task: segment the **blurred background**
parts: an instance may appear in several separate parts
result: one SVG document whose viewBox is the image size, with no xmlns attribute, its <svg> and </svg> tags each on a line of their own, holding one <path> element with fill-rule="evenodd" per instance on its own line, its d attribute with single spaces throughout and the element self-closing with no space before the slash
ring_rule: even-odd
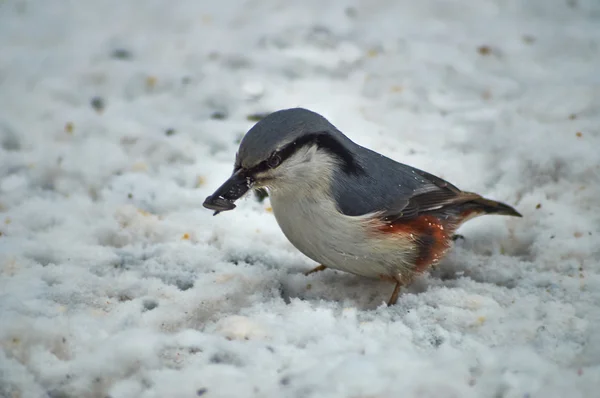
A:
<svg viewBox="0 0 600 398">
<path fill-rule="evenodd" d="M 600 235 L 600 0 L 341 0 L 337 1 L 225 0 L 215 2 L 191 0 L 0 0 L 0 398 L 255 396 L 334 397 L 596 397 L 599 377 Z M 458 186 L 513 205 L 525 216 L 518 221 L 491 217 L 472 221 L 459 231 L 464 236 L 438 270 L 417 280 L 391 309 L 380 306 L 389 294 L 390 285 L 328 270 L 306 279 L 301 273 L 314 265 L 287 243 L 273 218 L 268 199 L 250 196 L 233 211 L 215 217 L 200 204 L 230 173 L 242 134 L 269 112 L 297 105 L 320 112 L 355 142 L 451 181 Z"/>
</svg>

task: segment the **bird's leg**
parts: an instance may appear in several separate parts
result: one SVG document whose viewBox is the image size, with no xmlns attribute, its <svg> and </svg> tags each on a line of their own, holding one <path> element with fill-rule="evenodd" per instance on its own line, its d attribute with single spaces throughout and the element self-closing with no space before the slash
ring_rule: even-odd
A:
<svg viewBox="0 0 600 398">
<path fill-rule="evenodd" d="M 325 270 L 327 267 L 323 265 L 320 265 L 304 273 L 305 276 L 307 276 L 313 273 L 319 272 Z"/>
<path fill-rule="evenodd" d="M 390 298 L 388 301 L 387 305 L 390 306 L 396 304 L 400 291 L 401 287 L 403 286 L 405 282 L 402 277 L 401 274 L 397 274 L 397 275 L 393 277 L 393 279 L 396 283 L 394 289 Z"/>
</svg>

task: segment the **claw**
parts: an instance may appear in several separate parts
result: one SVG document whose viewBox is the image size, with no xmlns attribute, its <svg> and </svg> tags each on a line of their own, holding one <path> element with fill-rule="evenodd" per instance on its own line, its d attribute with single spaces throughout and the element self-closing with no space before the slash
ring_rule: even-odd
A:
<svg viewBox="0 0 600 398">
<path fill-rule="evenodd" d="M 403 276 L 399 274 L 393 277 L 393 278 L 396 282 L 394 289 L 390 298 L 388 301 L 387 305 L 390 306 L 396 304 L 401 288 L 405 283 L 405 280 L 401 277 Z"/>
<path fill-rule="evenodd" d="M 325 270 L 327 267 L 323 265 L 320 265 L 304 273 L 305 276 L 307 276 L 313 273 L 319 272 Z"/>
</svg>

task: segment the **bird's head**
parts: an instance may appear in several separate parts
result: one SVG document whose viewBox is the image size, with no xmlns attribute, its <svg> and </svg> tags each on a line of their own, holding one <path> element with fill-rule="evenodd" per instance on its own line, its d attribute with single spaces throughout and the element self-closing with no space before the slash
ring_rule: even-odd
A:
<svg viewBox="0 0 600 398">
<path fill-rule="evenodd" d="M 325 118 L 317 113 L 301 108 L 292 108 L 272 113 L 253 126 L 242 139 L 236 157 L 232 176 L 204 202 L 204 207 L 218 211 L 231 210 L 236 207 L 233 203 L 252 188 L 266 188 L 270 191 L 286 191 L 300 194 L 305 190 L 327 190 L 336 171 L 353 173 L 360 169 L 352 148 L 352 142 Z"/>
</svg>

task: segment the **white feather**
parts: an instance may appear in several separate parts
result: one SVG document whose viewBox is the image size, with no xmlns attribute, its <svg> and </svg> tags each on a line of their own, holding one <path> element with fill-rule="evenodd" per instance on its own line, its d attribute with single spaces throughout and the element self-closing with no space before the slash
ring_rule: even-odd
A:
<svg viewBox="0 0 600 398">
<path fill-rule="evenodd" d="M 313 146 L 300 150 L 277 168 L 265 173 L 265 177 L 271 178 L 265 185 L 269 188 L 272 207 L 277 221 L 289 241 L 305 255 L 317 262 L 331 268 L 369 277 L 392 276 L 410 273 L 411 260 L 414 259 L 416 247 L 410 236 L 395 235 L 388 237 L 377 231 L 372 215 L 353 217 L 344 215 L 337 210 L 330 188 L 330 180 L 336 167 L 340 167 L 333 156 Z"/>
</svg>

